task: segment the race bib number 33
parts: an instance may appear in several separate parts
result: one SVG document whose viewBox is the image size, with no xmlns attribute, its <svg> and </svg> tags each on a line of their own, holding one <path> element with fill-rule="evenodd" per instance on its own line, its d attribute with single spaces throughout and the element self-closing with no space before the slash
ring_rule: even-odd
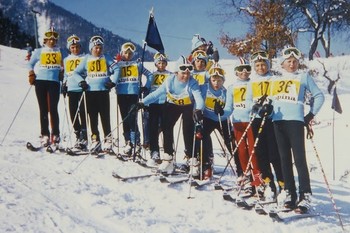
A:
<svg viewBox="0 0 350 233">
<path fill-rule="evenodd" d="M 40 64 L 43 66 L 53 66 L 52 68 L 60 67 L 61 63 L 61 58 L 62 60 L 61 53 L 59 52 L 44 52 L 46 53 L 41 53 L 40 60 Z"/>
</svg>

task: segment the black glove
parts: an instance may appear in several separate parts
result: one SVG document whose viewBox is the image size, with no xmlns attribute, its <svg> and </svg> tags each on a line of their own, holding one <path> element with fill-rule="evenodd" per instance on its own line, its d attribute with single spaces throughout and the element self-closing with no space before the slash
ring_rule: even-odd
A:
<svg viewBox="0 0 350 233">
<path fill-rule="evenodd" d="M 116 84 L 109 80 L 109 82 L 108 80 L 105 84 L 105 87 L 109 90 L 110 90 L 116 86 Z"/>
<path fill-rule="evenodd" d="M 219 113 L 221 117 L 222 116 L 224 115 L 224 111 L 222 106 L 217 100 L 214 105 L 214 112 L 217 116 Z"/>
<path fill-rule="evenodd" d="M 203 114 L 201 110 L 198 109 L 194 111 L 193 114 L 193 118 L 196 123 L 200 123 L 203 119 Z"/>
<path fill-rule="evenodd" d="M 79 84 L 79 85 L 82 89 L 83 91 L 87 91 L 89 87 L 89 86 L 86 81 L 81 81 Z"/>
<path fill-rule="evenodd" d="M 259 112 L 259 116 L 262 117 L 271 115 L 271 114 L 273 111 L 273 105 L 269 104 L 264 104 L 261 108 Z"/>
<path fill-rule="evenodd" d="M 305 126 L 308 126 L 313 119 L 314 118 L 314 114 L 310 112 L 304 117 L 304 122 Z"/>
<path fill-rule="evenodd" d="M 258 113 L 259 113 L 260 109 L 261 109 L 262 105 L 258 103 L 257 103 L 253 105 L 252 109 L 252 113 L 255 113 L 253 114 Z"/>
<path fill-rule="evenodd" d="M 149 94 L 149 91 L 147 87 L 143 86 L 141 86 L 140 89 L 140 95 L 143 94 L 144 94 L 144 96 Z"/>
<path fill-rule="evenodd" d="M 138 103 L 132 105 L 130 109 L 129 113 L 134 114 L 136 114 L 138 110 L 139 110 L 145 107 L 143 103 L 142 102 L 138 102 Z"/>
<path fill-rule="evenodd" d="M 61 90 L 61 92 L 64 98 L 66 97 L 68 90 L 67 84 L 65 81 L 62 85 Z"/>
<path fill-rule="evenodd" d="M 217 49 L 216 48 L 213 52 L 213 56 L 212 54 L 213 59 L 215 62 L 216 63 L 219 61 L 220 57 L 219 58 L 219 53 Z"/>
<path fill-rule="evenodd" d="M 208 54 L 206 55 L 212 55 L 214 53 L 213 44 L 210 40 L 207 45 L 208 45 L 206 53 Z"/>
</svg>

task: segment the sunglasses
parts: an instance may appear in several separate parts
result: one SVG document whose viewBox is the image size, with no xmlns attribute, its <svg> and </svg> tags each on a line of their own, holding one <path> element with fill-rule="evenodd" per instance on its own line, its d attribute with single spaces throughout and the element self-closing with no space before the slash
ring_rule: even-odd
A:
<svg viewBox="0 0 350 233">
<path fill-rule="evenodd" d="M 212 76 L 217 75 L 221 77 L 224 77 L 225 73 L 225 72 L 222 68 L 216 67 L 212 68 L 209 70 L 209 75 Z"/>
<path fill-rule="evenodd" d="M 166 61 L 167 60 L 167 56 L 164 54 L 160 53 L 156 53 L 154 56 L 154 60 L 165 60 Z"/>
<path fill-rule="evenodd" d="M 74 35 L 73 35 L 69 37 L 68 36 L 67 42 L 70 43 L 75 44 L 79 42 L 80 42 L 80 38 L 78 36 Z"/>
<path fill-rule="evenodd" d="M 282 54 L 283 58 L 287 59 L 288 58 L 292 56 L 293 56 L 297 59 L 300 59 L 301 55 L 301 51 L 298 49 L 294 47 L 290 47 L 285 49 L 282 51 Z"/>
<path fill-rule="evenodd" d="M 122 45 L 122 51 L 126 51 L 129 50 L 133 52 L 137 51 L 136 50 L 136 49 L 135 45 L 129 42 L 128 42 Z"/>
<path fill-rule="evenodd" d="M 59 34 L 57 32 L 53 31 L 47 31 L 49 32 L 45 32 L 44 37 L 45 35 L 45 39 L 51 39 L 52 38 L 57 40 L 59 36 Z"/>
<path fill-rule="evenodd" d="M 180 71 L 185 72 L 186 70 L 191 71 L 193 70 L 193 66 L 191 65 L 181 65 L 178 67 Z"/>
<path fill-rule="evenodd" d="M 252 63 L 253 61 L 254 63 L 254 61 L 262 59 L 263 60 L 268 60 L 268 56 L 267 52 L 263 51 L 260 51 L 256 52 L 252 54 L 250 59 Z"/>
<path fill-rule="evenodd" d="M 250 73 L 252 69 L 250 65 L 240 65 L 242 66 L 237 66 L 235 69 L 235 71 L 241 73 L 245 71 L 245 72 Z"/>
</svg>

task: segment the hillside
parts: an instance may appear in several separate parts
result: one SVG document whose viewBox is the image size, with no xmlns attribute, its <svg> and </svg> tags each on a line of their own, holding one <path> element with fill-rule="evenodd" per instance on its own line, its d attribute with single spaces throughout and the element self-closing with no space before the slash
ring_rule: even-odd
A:
<svg viewBox="0 0 350 233">
<path fill-rule="evenodd" d="M 36 15 L 36 19 L 38 23 L 38 28 L 39 42 L 42 43 L 42 38 L 41 36 L 52 24 L 60 34 L 58 45 L 66 49 L 66 38 L 73 34 L 77 34 L 82 40 L 83 48 L 85 48 L 85 52 L 88 52 L 88 40 L 95 35 L 101 35 L 105 40 L 105 52 L 113 56 L 118 52 L 122 44 L 127 41 L 131 41 L 137 45 L 137 49 L 135 53 L 135 57 L 138 58 L 142 56 L 142 47 L 138 44 L 141 42 L 135 42 L 129 39 L 124 38 L 120 35 L 116 35 L 106 29 L 98 27 L 79 16 L 68 11 L 56 5 L 48 0 L 2 0 L 0 3 L 0 8 L 5 16 L 9 18 L 13 23 L 17 23 L 22 31 L 30 35 L 35 35 L 34 28 L 34 20 L 32 10 L 33 10 L 39 13 L 34 15 Z M 153 60 L 153 53 L 146 51 L 144 59 L 147 61 Z M 22 47 L 26 47 L 24 43 Z M 36 47 L 33 43 L 32 47 Z"/>
</svg>

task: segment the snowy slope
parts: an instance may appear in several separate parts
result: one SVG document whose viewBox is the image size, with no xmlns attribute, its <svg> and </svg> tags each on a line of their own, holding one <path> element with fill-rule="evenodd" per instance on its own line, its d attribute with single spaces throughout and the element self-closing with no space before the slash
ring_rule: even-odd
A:
<svg viewBox="0 0 350 233">
<path fill-rule="evenodd" d="M 100 159 L 85 156 L 73 157 L 62 154 L 49 154 L 45 152 L 30 152 L 25 147 L 26 141 L 38 142 L 39 129 L 38 108 L 34 91 L 28 84 L 23 51 L 0 46 L 0 104 L 2 113 L 0 119 L 0 153 L 0 232 L 136 232 L 160 232 L 164 233 L 183 232 L 197 233 L 238 232 L 343 232 L 329 195 L 325 181 L 311 142 L 307 141 L 307 157 L 311 171 L 314 205 L 321 216 L 309 219 L 305 219 L 286 224 L 274 222 L 267 216 L 259 216 L 253 211 L 242 210 L 222 200 L 222 192 L 209 187 L 205 190 L 199 191 L 192 188 L 186 183 L 170 187 L 159 182 L 157 176 L 132 182 L 123 182 L 111 177 L 112 172 L 116 171 L 123 175 L 138 174 L 147 174 L 151 172 L 131 162 L 123 163 L 111 156 Z M 342 77 L 338 84 L 339 96 L 343 109 L 343 114 L 334 114 L 331 108 L 331 95 L 326 94 L 326 102 L 317 118 L 320 123 L 314 127 L 315 135 L 314 139 L 317 152 L 321 160 L 327 178 L 346 231 L 350 233 L 350 175 L 340 179 L 350 168 L 348 161 L 347 145 L 350 132 L 349 128 L 350 110 L 347 101 L 350 96 L 349 57 L 340 57 L 324 60 L 326 67 L 331 70 L 330 74 L 336 78 L 338 69 Z M 222 61 L 222 65 L 227 72 L 226 85 L 232 81 L 235 60 Z M 64 102 L 62 97 L 60 101 L 61 129 L 66 135 L 71 126 L 67 124 L 64 108 Z M 111 92 L 112 119 L 116 119 L 115 94 Z M 323 74 L 321 63 L 314 61 L 309 64 L 312 69 L 320 70 L 320 75 Z M 183 144 L 180 138 L 177 156 L 178 161 L 182 159 Z M 226 165 L 224 158 L 216 156 L 216 165 Z M 320 76 L 317 80 L 324 90 L 328 84 Z M 333 116 L 335 120 L 334 135 L 335 146 L 333 149 Z M 228 174 L 223 178 L 228 181 L 235 179 Z M 215 147 L 220 150 L 219 145 L 213 134 Z M 146 67 L 153 70 L 153 63 L 148 63 Z M 19 108 L 27 92 L 30 94 Z M 112 128 L 116 127 L 116 121 L 112 120 Z M 9 129 L 5 141 L 3 138 Z M 169 70 L 174 65 L 170 63 Z"/>
</svg>

